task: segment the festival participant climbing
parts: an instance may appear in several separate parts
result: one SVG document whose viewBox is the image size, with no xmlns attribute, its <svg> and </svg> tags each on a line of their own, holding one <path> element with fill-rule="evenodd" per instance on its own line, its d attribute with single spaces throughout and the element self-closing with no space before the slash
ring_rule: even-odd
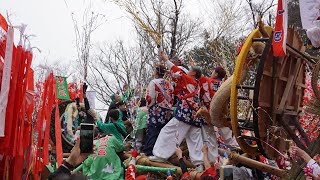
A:
<svg viewBox="0 0 320 180">
<path fill-rule="evenodd" d="M 116 105 L 116 109 L 118 109 L 122 120 L 123 121 L 125 126 L 127 130 L 127 132 L 131 132 L 132 130 L 132 126 L 130 122 L 129 120 L 128 122 L 128 110 L 127 106 L 124 101 L 119 101 L 121 102 L 117 102 Z"/>
<path fill-rule="evenodd" d="M 218 180 L 219 178 L 216 171 L 215 164 L 216 163 L 212 163 L 212 165 L 209 160 L 209 152 L 208 147 L 205 143 L 202 149 L 202 151 L 204 155 L 204 162 L 205 170 L 201 176 L 201 180 Z"/>
<path fill-rule="evenodd" d="M 119 108 L 119 103 L 123 102 L 126 106 L 128 100 L 131 96 L 132 95 L 132 91 L 126 83 L 123 87 L 123 92 L 121 96 L 117 93 L 115 93 L 110 96 L 111 102 L 109 106 L 108 112 L 113 109 L 115 109 Z M 127 109 L 123 109 L 122 112 L 124 114 L 123 118 L 125 122 L 127 119 L 127 115 L 126 117 L 127 111 Z M 105 123 L 108 122 L 108 115 L 105 120 Z"/>
<path fill-rule="evenodd" d="M 150 157 L 150 160 L 155 161 L 164 161 L 174 154 L 176 146 L 181 144 L 181 143 L 185 137 L 188 147 L 189 153 L 192 163 L 197 166 L 197 170 L 202 171 L 203 169 L 203 154 L 201 151 L 202 145 L 201 127 L 202 123 L 200 119 L 195 118 L 196 112 L 198 111 L 200 104 L 199 94 L 200 88 L 197 79 L 201 77 L 202 73 L 200 68 L 195 66 L 191 67 L 191 68 L 187 75 L 182 72 L 179 68 L 169 61 L 167 56 L 161 51 L 160 57 L 171 71 L 174 78 L 178 86 L 181 87 L 181 91 L 179 95 L 179 100 L 176 112 L 175 117 L 170 120 L 166 126 L 162 128 L 155 145 L 153 149 L 153 153 L 155 156 Z"/>
<path fill-rule="evenodd" d="M 154 72 L 154 79 L 149 84 L 147 90 L 146 97 L 148 109 L 148 119 L 146 139 L 144 149 L 144 153 L 148 156 L 152 156 L 153 154 L 152 152 L 157 139 L 159 134 L 161 130 L 173 116 L 172 104 L 173 102 L 173 88 L 170 83 L 170 82 L 164 79 L 163 78 L 166 72 L 166 69 L 164 65 L 156 65 Z"/>
<path fill-rule="evenodd" d="M 185 165 L 183 154 L 181 149 L 179 148 L 181 147 L 176 147 L 176 154 L 179 160 L 180 167 L 182 172 L 181 180 L 185 180 L 189 178 L 191 178 L 190 173 L 188 172 L 186 164 Z"/>
<path fill-rule="evenodd" d="M 210 104 L 211 100 L 221 83 L 221 79 L 219 82 L 217 79 L 213 79 L 205 76 L 206 75 L 202 75 L 199 79 L 200 91 L 201 104 L 205 106 L 207 110 L 208 109 L 210 108 Z M 209 158 L 211 162 L 215 162 L 218 156 L 218 148 L 216 132 L 214 129 L 214 126 L 210 125 L 212 124 L 208 122 L 202 126 L 202 133 L 204 144 L 207 144 L 209 147 Z M 219 70 L 220 67 L 215 68 Z M 215 71 L 216 70 L 212 71 L 215 72 Z"/>
<path fill-rule="evenodd" d="M 208 146 L 204 144 L 202 151 L 204 155 L 204 162 L 205 170 L 201 176 L 200 179 L 203 180 L 215 180 L 219 179 L 214 164 L 211 165 L 209 160 L 208 147 Z M 180 167 L 182 172 L 182 175 L 181 180 L 187 180 L 191 179 L 190 173 L 188 172 L 186 164 L 185 164 L 183 155 L 181 150 L 180 147 L 176 147 L 176 154 L 179 160 Z"/>
<path fill-rule="evenodd" d="M 123 138 L 125 138 L 127 134 L 127 133 L 126 129 L 122 120 L 121 113 L 118 109 L 113 109 L 112 111 L 111 109 L 108 115 L 109 115 L 109 121 L 107 124 L 103 123 L 102 123 L 100 119 L 95 119 L 98 127 L 103 132 L 111 134 L 117 138 L 120 142 L 122 145 L 123 143 Z"/>
<path fill-rule="evenodd" d="M 117 109 L 117 103 L 121 101 L 121 99 L 120 95 L 116 94 L 113 94 L 110 96 L 111 102 L 109 106 L 107 114 L 109 113 L 109 111 L 113 109 Z M 106 124 L 109 120 L 109 119 L 108 115 L 107 115 L 105 121 Z"/>
<path fill-rule="evenodd" d="M 180 69 L 186 74 L 188 74 L 189 69 L 187 65 L 184 64 L 183 60 L 176 56 L 172 58 L 172 63 Z"/>
<path fill-rule="evenodd" d="M 211 77 L 212 81 L 211 83 L 211 87 L 215 93 L 218 89 L 222 83 L 226 78 L 226 71 L 221 67 L 216 67 L 214 71 L 212 72 Z M 223 140 L 224 144 L 225 144 L 230 147 L 234 148 L 239 146 L 235 138 L 232 134 L 232 130 L 228 127 L 220 127 L 222 128 L 217 128 L 219 129 L 219 133 Z M 210 108 L 210 103 L 209 106 Z"/>
<path fill-rule="evenodd" d="M 147 128 L 148 110 L 145 98 L 141 98 L 139 103 L 139 107 L 137 109 L 137 119 L 138 123 L 137 124 L 136 141 L 136 147 L 139 152 L 140 152 L 142 145 L 143 147 L 143 142 L 145 131 Z"/>
<path fill-rule="evenodd" d="M 173 107 L 174 111 L 175 112 L 177 104 L 179 100 L 179 99 L 177 95 L 181 93 L 182 87 L 179 86 L 179 84 L 175 83 L 179 80 L 175 78 L 174 73 L 175 72 L 170 72 L 170 76 L 172 81 L 171 82 L 171 83 L 174 88 L 174 93 L 173 91 L 174 97 Z M 189 69 L 187 65 L 184 64 L 183 60 L 178 57 L 173 57 L 172 59 L 172 63 L 180 69 L 184 74 L 188 74 Z"/>
</svg>

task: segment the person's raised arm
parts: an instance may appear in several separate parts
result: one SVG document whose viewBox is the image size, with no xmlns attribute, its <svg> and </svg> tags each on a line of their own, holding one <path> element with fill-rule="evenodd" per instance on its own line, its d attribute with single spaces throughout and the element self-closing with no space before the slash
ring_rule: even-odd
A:
<svg viewBox="0 0 320 180">
<path fill-rule="evenodd" d="M 260 15 L 258 18 L 258 26 L 260 33 L 261 31 L 262 37 L 267 38 L 270 36 L 268 34 L 264 27 L 264 24 Z"/>
<path fill-rule="evenodd" d="M 185 163 L 183 158 L 182 151 L 180 148 L 181 147 L 176 147 L 176 154 L 179 160 L 181 171 L 182 169 L 182 174 L 183 174 L 188 171 L 187 168 L 186 164 Z"/>
<path fill-rule="evenodd" d="M 205 169 L 207 169 L 211 167 L 210 162 L 208 158 L 208 147 L 205 143 L 202 149 L 202 151 L 204 155 L 204 163 Z"/>
<path fill-rule="evenodd" d="M 114 125 L 111 123 L 106 124 L 102 122 L 99 120 L 95 121 L 97 122 L 97 126 L 104 132 L 109 133 L 111 128 L 114 128 Z"/>
<path fill-rule="evenodd" d="M 291 150 L 293 155 L 296 154 L 303 159 L 304 159 L 304 160 L 307 164 L 312 158 L 303 150 L 296 146 L 292 146 L 292 149 Z"/>
<path fill-rule="evenodd" d="M 90 154 L 86 153 L 81 153 L 80 148 L 80 139 L 78 138 L 75 142 L 75 144 L 71 151 L 70 155 L 55 172 L 50 174 L 48 178 L 49 180 L 58 179 L 62 178 L 62 176 L 70 176 L 71 172 L 74 168 L 75 167 L 82 163 Z"/>
<path fill-rule="evenodd" d="M 169 70 L 175 65 L 171 62 L 171 60 L 170 62 L 168 57 L 162 50 L 160 53 L 160 59 L 165 63 Z"/>
</svg>

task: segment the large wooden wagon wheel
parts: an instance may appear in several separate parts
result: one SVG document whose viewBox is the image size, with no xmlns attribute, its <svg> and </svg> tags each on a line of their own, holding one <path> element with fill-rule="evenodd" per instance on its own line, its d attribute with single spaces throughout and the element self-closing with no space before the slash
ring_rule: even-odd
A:
<svg viewBox="0 0 320 180">
<path fill-rule="evenodd" d="M 234 78 L 233 79 L 231 88 L 230 105 L 230 110 L 232 130 L 236 138 L 239 145 L 242 150 L 250 155 L 255 156 L 260 153 L 264 153 L 261 147 L 261 143 L 259 138 L 255 137 L 260 134 L 254 134 L 254 129 L 251 124 L 251 127 L 246 126 L 238 123 L 244 122 L 248 122 L 252 124 L 252 113 L 248 113 L 244 119 L 239 120 L 238 113 L 239 112 L 238 105 L 239 101 L 247 101 L 251 104 L 249 94 L 253 91 L 257 90 L 251 81 L 250 85 L 246 85 L 240 84 L 243 78 L 243 73 L 247 73 L 247 69 L 255 71 L 255 65 L 251 65 L 251 67 L 248 67 L 247 58 L 249 52 L 252 45 L 254 41 L 261 41 L 266 39 L 260 39 L 261 35 L 259 29 L 255 29 L 247 38 L 243 46 L 239 55 L 238 55 L 234 73 L 233 74 Z M 262 57 L 258 63 L 263 65 L 265 58 L 269 52 L 271 47 L 271 41 L 269 40 L 265 47 Z M 246 97 L 242 95 L 239 97 L 240 89 L 246 91 Z M 271 36 L 272 29 L 271 27 L 265 27 Z M 245 131 L 251 131 L 252 136 L 245 135 Z M 250 104 L 247 111 L 252 112 Z M 252 143 L 248 144 L 248 139 Z"/>
<path fill-rule="evenodd" d="M 261 154 L 270 158 L 276 158 L 279 154 L 276 150 L 284 151 L 289 148 L 289 139 L 292 139 L 300 147 L 307 150 L 302 144 L 300 140 L 294 132 L 298 131 L 308 145 L 309 141 L 297 120 L 298 115 L 302 109 L 302 99 L 305 86 L 304 84 L 305 58 L 301 55 L 304 51 L 303 43 L 298 34 L 293 28 L 288 28 L 287 53 L 286 57 L 274 58 L 271 46 L 272 38 L 260 38 L 261 35 L 258 29 L 254 30 L 249 36 L 244 44 L 242 49 L 237 59 L 236 65 L 234 73 L 234 77 L 231 88 L 230 109 L 232 128 L 238 143 L 242 150 L 251 156 L 255 156 Z M 254 41 L 265 42 L 265 49 L 259 61 L 255 66 L 252 64 L 249 71 L 254 71 L 254 81 L 249 85 L 241 84 L 241 76 L 246 66 L 247 55 L 251 46 Z M 248 111 L 251 112 L 243 121 L 251 123 L 251 127 L 243 126 L 239 120 L 239 116 L 240 112 L 239 107 L 241 101 L 249 101 Z M 247 97 L 243 98 L 242 94 L 253 94 L 253 97 Z M 273 29 L 268 28 L 269 35 Z M 246 135 L 248 131 L 251 131 L 250 135 Z"/>
</svg>

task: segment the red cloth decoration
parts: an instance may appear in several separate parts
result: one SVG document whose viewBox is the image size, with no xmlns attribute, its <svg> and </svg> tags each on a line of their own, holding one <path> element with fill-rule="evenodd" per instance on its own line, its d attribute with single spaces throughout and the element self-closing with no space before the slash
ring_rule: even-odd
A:
<svg viewBox="0 0 320 180">
<path fill-rule="evenodd" d="M 210 176 L 216 179 L 219 179 L 217 177 L 217 173 L 215 167 L 211 167 L 205 170 L 205 171 L 201 176 L 201 177 Z"/>
<path fill-rule="evenodd" d="M 276 18 L 276 22 L 274 31 L 272 44 L 274 53 L 274 56 L 285 56 L 286 54 L 286 46 L 287 30 L 288 24 L 287 22 L 288 18 L 287 5 L 286 0 L 278 0 L 278 5 Z"/>
<path fill-rule="evenodd" d="M 8 30 L 8 24 L 5 18 L 0 14 L 0 27 L 7 32 Z"/>
<path fill-rule="evenodd" d="M 147 176 L 145 175 L 140 175 L 134 180 L 146 180 L 147 178 Z"/>
<path fill-rule="evenodd" d="M 125 180 L 135 180 L 135 175 L 136 169 L 134 164 L 129 164 L 126 171 Z"/>
<path fill-rule="evenodd" d="M 132 155 L 132 157 L 136 158 L 138 155 L 139 154 L 138 151 L 133 149 L 131 153 Z"/>
<path fill-rule="evenodd" d="M 54 77 L 52 73 L 51 73 L 48 78 L 48 82 L 46 83 L 50 84 L 48 86 L 48 99 L 45 117 L 46 126 L 44 138 L 43 147 L 43 165 L 45 165 L 49 164 L 49 156 L 48 152 L 49 138 L 50 126 L 51 118 L 51 114 L 54 101 L 54 94 L 53 89 Z"/>
<path fill-rule="evenodd" d="M 190 178 L 191 177 L 189 172 L 185 172 L 181 177 L 181 179 L 184 178 Z"/>
<path fill-rule="evenodd" d="M 54 78 L 53 85 L 53 89 L 55 96 L 54 94 L 55 100 L 55 108 L 56 106 L 55 113 L 55 129 L 56 147 L 56 156 L 58 165 L 60 166 L 63 160 L 63 155 L 62 144 L 61 135 L 60 118 L 59 108 L 58 100 L 56 92 L 56 83 Z"/>
</svg>

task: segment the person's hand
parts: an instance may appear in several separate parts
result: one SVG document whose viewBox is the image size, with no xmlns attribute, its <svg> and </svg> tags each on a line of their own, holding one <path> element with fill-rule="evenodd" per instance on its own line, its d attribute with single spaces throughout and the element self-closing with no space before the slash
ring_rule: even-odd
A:
<svg viewBox="0 0 320 180">
<path fill-rule="evenodd" d="M 180 147 L 176 147 L 176 154 L 180 160 L 182 157 L 182 149 L 181 151 Z"/>
<path fill-rule="evenodd" d="M 136 158 L 138 155 L 138 151 L 133 149 L 132 148 L 132 153 L 131 151 L 132 157 Z"/>
<path fill-rule="evenodd" d="M 86 93 L 88 86 L 85 82 L 83 85 L 83 94 L 87 94 Z"/>
<path fill-rule="evenodd" d="M 188 56 L 189 64 L 191 66 L 195 66 L 196 64 L 191 55 Z"/>
<path fill-rule="evenodd" d="M 290 154 L 294 159 L 295 155 L 296 155 L 302 158 L 307 163 L 312 159 L 305 151 L 296 146 L 292 146 L 290 150 L 291 150 L 290 153 Z"/>
<path fill-rule="evenodd" d="M 264 21 L 263 23 L 262 18 L 260 15 L 258 18 L 258 28 L 261 29 L 264 27 Z"/>
<path fill-rule="evenodd" d="M 165 62 L 168 61 L 168 57 L 162 50 L 160 53 L 160 59 Z"/>
<path fill-rule="evenodd" d="M 220 169 L 221 165 L 219 162 L 215 162 L 214 165 L 215 169 Z"/>
<path fill-rule="evenodd" d="M 222 161 L 222 165 L 224 166 L 229 164 L 229 159 L 227 158 L 223 158 Z"/>
<path fill-rule="evenodd" d="M 295 157 L 297 154 L 297 147 L 295 146 L 291 146 L 289 150 L 290 155 L 294 160 L 295 158 Z"/>
<path fill-rule="evenodd" d="M 70 164 L 75 167 L 84 161 L 90 154 L 89 153 L 83 154 L 85 153 L 81 153 L 80 148 L 80 139 L 78 138 L 75 142 L 75 144 L 71 151 L 70 155 L 67 159 L 66 161 Z"/>
<path fill-rule="evenodd" d="M 320 175 L 318 173 L 318 176 L 312 175 L 314 174 L 309 174 L 309 178 L 311 176 L 312 177 L 311 180 L 320 180 Z"/>
<path fill-rule="evenodd" d="M 208 148 L 207 144 L 204 144 L 202 148 L 202 152 L 206 155 L 208 154 Z"/>
</svg>

